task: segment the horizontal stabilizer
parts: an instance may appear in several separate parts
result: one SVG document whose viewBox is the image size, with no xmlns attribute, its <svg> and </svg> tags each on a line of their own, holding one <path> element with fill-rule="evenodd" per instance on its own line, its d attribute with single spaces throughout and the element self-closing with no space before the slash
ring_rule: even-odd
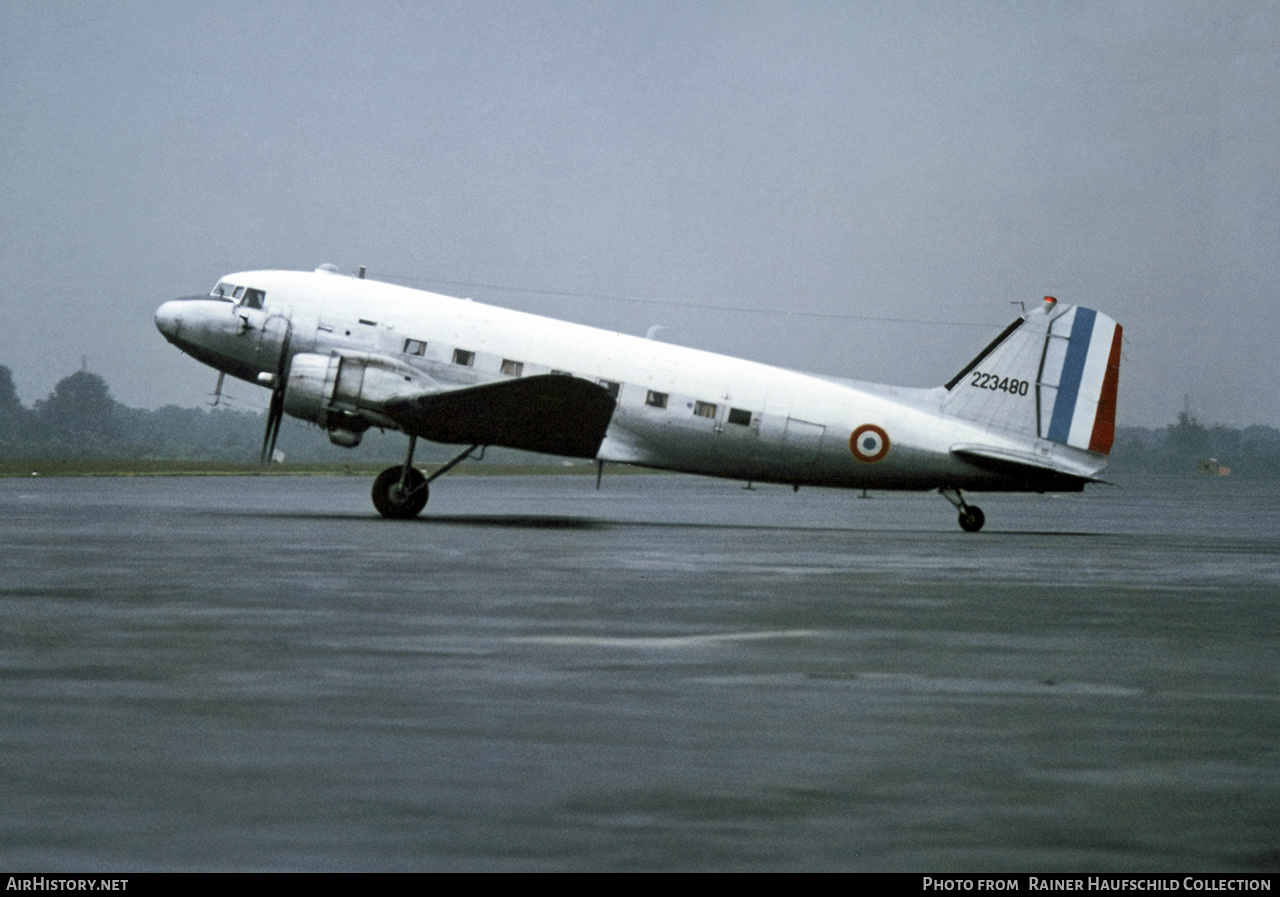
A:
<svg viewBox="0 0 1280 897">
<path fill-rule="evenodd" d="M 1027 482 L 1050 491 L 1081 491 L 1086 483 L 1104 483 L 1107 482 L 1081 470 L 1074 470 L 1064 465 L 1055 464 L 1051 460 L 1031 454 L 997 447 L 967 444 L 951 446 L 951 454 L 979 468 Z"/>
<path fill-rule="evenodd" d="M 388 403 L 383 410 L 408 433 L 439 443 L 490 445 L 571 457 L 594 458 L 602 442 L 616 403 L 606 390 L 589 380 L 559 375 L 543 375 L 412 397 Z"/>
</svg>

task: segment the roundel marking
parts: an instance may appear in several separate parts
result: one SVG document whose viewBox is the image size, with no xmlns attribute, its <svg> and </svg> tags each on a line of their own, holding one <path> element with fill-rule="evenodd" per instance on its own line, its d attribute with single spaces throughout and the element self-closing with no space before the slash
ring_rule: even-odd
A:
<svg viewBox="0 0 1280 897">
<path fill-rule="evenodd" d="M 850 438 L 850 449 L 856 459 L 865 463 L 874 463 L 883 459 L 887 454 L 890 448 L 890 440 L 885 430 L 875 424 L 863 424 L 854 430 Z"/>
</svg>

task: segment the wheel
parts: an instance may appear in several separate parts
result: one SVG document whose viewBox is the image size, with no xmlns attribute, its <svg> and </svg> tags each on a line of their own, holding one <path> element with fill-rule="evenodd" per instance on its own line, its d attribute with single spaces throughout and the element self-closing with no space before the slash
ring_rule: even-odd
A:
<svg viewBox="0 0 1280 897">
<path fill-rule="evenodd" d="M 960 512 L 959 519 L 959 524 L 964 531 L 969 532 L 976 532 L 980 530 L 984 524 L 985 520 L 984 514 L 978 507 L 970 505 Z"/>
<path fill-rule="evenodd" d="M 418 515 L 427 504 L 429 492 L 425 477 L 420 471 L 411 467 L 403 491 L 400 485 L 403 467 L 396 466 L 384 470 L 375 480 L 372 490 L 372 500 L 375 507 L 384 518 L 393 519 L 409 519 Z"/>
</svg>

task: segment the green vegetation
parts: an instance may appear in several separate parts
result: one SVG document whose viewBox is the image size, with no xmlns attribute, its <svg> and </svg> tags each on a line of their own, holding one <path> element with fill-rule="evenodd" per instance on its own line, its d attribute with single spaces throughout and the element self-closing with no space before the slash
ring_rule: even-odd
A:
<svg viewBox="0 0 1280 897">
<path fill-rule="evenodd" d="M 303 475 L 377 474 L 378 470 L 367 465 L 303 464 L 262 466 L 256 463 L 182 460 L 132 459 L 123 460 L 91 458 L 69 459 L 0 459 L 0 477 L 97 476 L 212 476 Z"/>
<path fill-rule="evenodd" d="M 1280 478 L 1280 430 L 1265 426 L 1251 426 L 1240 429 L 1204 425 L 1183 411 L 1175 423 L 1162 430 L 1138 428 L 1119 428 L 1111 456 L 1110 472 L 1143 472 L 1193 475 L 1220 466 L 1229 468 L 1232 475 L 1254 478 Z M 1205 465 L 1212 458 L 1214 465 Z"/>
</svg>

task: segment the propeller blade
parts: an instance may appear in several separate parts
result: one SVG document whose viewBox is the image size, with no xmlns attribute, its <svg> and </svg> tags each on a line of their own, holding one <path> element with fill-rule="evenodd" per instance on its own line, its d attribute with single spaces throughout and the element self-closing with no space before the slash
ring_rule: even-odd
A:
<svg viewBox="0 0 1280 897">
<path fill-rule="evenodd" d="M 283 406 L 285 393 L 287 386 L 287 369 L 289 361 L 289 350 L 291 339 L 291 323 L 286 318 L 284 332 L 282 337 L 275 384 L 272 392 L 260 460 L 260 464 L 268 464 L 273 456 L 284 412 Z"/>
<path fill-rule="evenodd" d="M 283 416 L 283 397 L 284 389 L 282 385 L 272 391 L 260 460 L 263 465 L 268 464 L 274 452 L 275 447 Z"/>
</svg>

